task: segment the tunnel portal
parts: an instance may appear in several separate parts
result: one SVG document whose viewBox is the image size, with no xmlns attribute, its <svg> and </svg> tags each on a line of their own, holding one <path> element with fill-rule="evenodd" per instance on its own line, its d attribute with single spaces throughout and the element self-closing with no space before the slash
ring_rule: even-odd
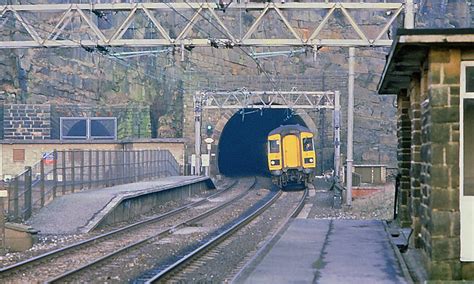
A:
<svg viewBox="0 0 474 284">
<path fill-rule="evenodd" d="M 245 109 L 238 112 L 231 117 L 225 126 L 219 139 L 218 152 L 218 165 L 220 173 L 229 176 L 262 175 L 268 175 L 266 155 L 266 141 L 268 133 L 272 130 L 282 125 L 298 124 L 306 126 L 302 119 L 298 115 L 294 115 L 290 109 L 267 109 L 263 110 L 249 109 Z"/>
</svg>

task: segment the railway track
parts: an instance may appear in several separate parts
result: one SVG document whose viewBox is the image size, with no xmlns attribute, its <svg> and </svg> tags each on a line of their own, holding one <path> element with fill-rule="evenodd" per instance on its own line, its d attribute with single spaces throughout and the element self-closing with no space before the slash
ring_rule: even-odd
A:
<svg viewBox="0 0 474 284">
<path fill-rule="evenodd" d="M 255 206 L 251 208 L 244 214 L 234 221 L 215 233 L 210 235 L 206 240 L 201 242 L 199 245 L 165 268 L 159 268 L 151 270 L 136 279 L 133 283 L 154 283 L 161 282 L 182 283 L 188 280 L 185 275 L 186 270 L 190 267 L 190 270 L 199 270 L 200 267 L 206 265 L 209 259 L 217 258 L 222 251 L 221 246 L 231 243 L 239 230 L 246 226 L 263 213 L 281 197 L 282 191 L 271 190 L 270 194 Z M 280 232 L 290 219 L 298 214 L 304 205 L 304 201 L 307 195 L 308 190 L 306 189 L 297 205 L 287 217 L 282 225 L 276 232 Z M 221 280 L 215 280 L 221 283 Z M 275 237 L 273 235 L 271 239 Z"/>
<path fill-rule="evenodd" d="M 80 270 L 92 263 L 101 262 L 118 251 L 124 251 L 123 247 L 119 249 L 117 247 L 138 245 L 136 239 L 141 237 L 142 241 L 150 238 L 150 234 L 156 236 L 157 227 L 154 225 L 170 218 L 178 216 L 181 213 L 204 205 L 205 203 L 217 198 L 236 186 L 237 181 L 224 189 L 201 200 L 186 205 L 161 215 L 103 234 L 32 258 L 0 269 L 0 280 L 5 283 L 26 280 L 43 281 L 49 278 L 53 281 L 62 279 L 54 275 L 67 276 L 70 272 L 63 273 L 72 267 L 80 266 Z M 168 233 L 178 227 L 175 225 L 168 226 Z M 244 195 L 246 191 L 233 198 L 234 201 Z M 256 183 L 256 178 L 248 189 L 249 191 Z M 133 237 L 127 236 L 125 242 L 123 236 L 132 233 Z M 20 274 L 21 278 L 17 278 Z"/>
<path fill-rule="evenodd" d="M 121 269 L 133 262 L 152 250 L 164 245 L 167 242 L 159 243 L 183 228 L 195 227 L 199 226 L 197 222 L 210 217 L 228 206 L 240 203 L 242 197 L 250 193 L 257 183 L 256 177 L 253 183 L 243 192 L 237 196 L 192 218 L 186 220 L 158 232 L 152 236 L 135 242 L 118 250 L 112 252 L 100 258 L 90 262 L 78 268 L 69 271 L 54 278 L 48 279 L 47 283 L 52 283 L 84 281 L 95 281 L 99 282 L 106 281 L 111 278 L 109 274 L 114 275 L 122 273 Z M 138 264 L 141 270 L 145 267 L 144 261 L 140 260 Z M 117 281 L 129 281 L 122 278 Z M 152 258 L 156 258 L 156 254 L 152 254 Z M 197 242 L 194 237 L 192 242 Z"/>
</svg>

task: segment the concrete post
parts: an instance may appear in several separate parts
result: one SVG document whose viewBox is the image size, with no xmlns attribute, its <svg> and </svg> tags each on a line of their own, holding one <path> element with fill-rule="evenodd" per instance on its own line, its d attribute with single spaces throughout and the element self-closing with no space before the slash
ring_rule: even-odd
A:
<svg viewBox="0 0 474 284">
<path fill-rule="evenodd" d="M 58 175 L 57 170 L 58 155 L 56 150 L 54 150 L 53 153 L 53 160 L 54 158 L 53 167 L 53 190 L 52 188 L 53 199 L 55 199 L 57 194 Z"/>
<path fill-rule="evenodd" d="M 70 163 L 71 167 L 70 169 L 71 177 L 71 193 L 74 193 L 75 191 L 75 182 L 76 178 L 75 173 L 75 158 L 76 152 L 77 151 L 73 150 L 69 153 L 71 153 L 70 157 L 71 161 Z"/>
<path fill-rule="evenodd" d="M 411 29 L 415 28 L 415 20 L 414 5 L 414 1 L 412 0 L 406 0 L 405 5 L 405 11 L 404 24 L 404 28 L 409 29 Z"/>
<path fill-rule="evenodd" d="M 196 154 L 195 161 L 195 171 L 196 175 L 200 175 L 201 173 L 201 162 L 200 164 L 201 158 L 201 114 L 202 110 L 201 105 L 201 94 L 197 91 L 194 100 L 194 106 L 195 128 L 195 156 Z"/>
<path fill-rule="evenodd" d="M 44 168 L 45 158 L 41 158 L 40 163 L 40 199 L 41 207 L 43 207 L 45 203 L 45 173 Z"/>
<path fill-rule="evenodd" d="M 3 250 L 5 249 L 5 224 L 4 207 L 4 203 L 6 199 L 7 201 L 8 195 L 8 194 L 7 190 L 0 190 L 0 236 L 1 238 L 0 249 Z"/>
<path fill-rule="evenodd" d="M 350 46 L 349 51 L 349 70 L 348 93 L 348 114 L 347 137 L 347 157 L 346 161 L 347 165 L 346 176 L 347 177 L 346 182 L 347 193 L 346 198 L 346 205 L 351 206 L 352 204 L 352 177 L 353 155 L 353 123 L 354 101 L 354 83 L 355 53 L 355 48 Z"/>
<path fill-rule="evenodd" d="M 340 93 L 339 91 L 335 91 L 334 107 L 333 116 L 334 138 L 334 176 L 338 176 L 338 178 L 340 174 L 339 169 L 340 171 Z"/>
</svg>

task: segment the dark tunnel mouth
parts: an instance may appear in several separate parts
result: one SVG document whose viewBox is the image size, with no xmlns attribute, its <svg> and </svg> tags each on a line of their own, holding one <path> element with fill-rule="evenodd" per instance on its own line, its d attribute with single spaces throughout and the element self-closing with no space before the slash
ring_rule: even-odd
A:
<svg viewBox="0 0 474 284">
<path fill-rule="evenodd" d="M 282 125 L 298 124 L 303 126 L 307 126 L 303 120 L 299 115 L 294 114 L 292 110 L 287 109 L 247 109 L 241 110 L 234 114 L 229 120 L 222 131 L 219 141 L 218 148 L 218 167 L 221 174 L 228 176 L 242 176 L 259 175 L 268 176 L 269 174 L 267 163 L 266 144 L 268 132 Z"/>
</svg>

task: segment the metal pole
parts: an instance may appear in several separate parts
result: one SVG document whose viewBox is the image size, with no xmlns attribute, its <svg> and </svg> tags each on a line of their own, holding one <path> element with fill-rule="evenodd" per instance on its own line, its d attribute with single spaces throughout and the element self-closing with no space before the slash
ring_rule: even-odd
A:
<svg viewBox="0 0 474 284">
<path fill-rule="evenodd" d="M 405 5 L 405 11 L 404 24 L 404 28 L 411 29 L 415 28 L 415 20 L 414 5 L 414 1 L 412 0 L 406 0 Z"/>
<path fill-rule="evenodd" d="M 335 176 L 339 177 L 340 173 L 340 93 L 339 91 L 335 91 L 335 99 L 334 106 L 335 106 L 333 114 L 334 136 L 334 176 Z"/>
<path fill-rule="evenodd" d="M 347 176 L 346 183 L 347 192 L 346 199 L 346 205 L 351 206 L 352 204 L 352 176 L 353 154 L 353 123 L 354 101 L 354 79 L 355 57 L 355 48 L 350 46 L 349 51 L 349 70 L 348 93 L 348 114 L 347 137 L 347 157 L 346 161 L 347 165 L 346 176 Z"/>
<path fill-rule="evenodd" d="M 26 168 L 25 177 L 25 189 L 24 193 L 25 203 L 25 214 L 24 219 L 27 219 L 31 217 L 32 209 L 32 168 L 28 166 L 24 168 Z"/>
<path fill-rule="evenodd" d="M 195 162 L 196 162 L 195 167 L 196 176 L 201 174 L 200 164 L 201 165 L 200 161 L 201 149 L 201 111 L 202 113 L 201 104 L 201 94 L 197 91 L 194 100 L 195 105 L 194 106 L 195 128 L 195 153 L 196 157 Z"/>
</svg>

